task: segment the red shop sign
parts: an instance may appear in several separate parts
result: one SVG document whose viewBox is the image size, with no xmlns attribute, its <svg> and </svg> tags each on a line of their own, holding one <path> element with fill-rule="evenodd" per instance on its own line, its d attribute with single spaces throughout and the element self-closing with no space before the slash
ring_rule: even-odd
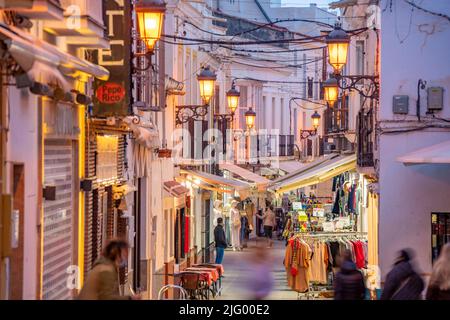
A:
<svg viewBox="0 0 450 320">
<path fill-rule="evenodd" d="M 96 96 L 98 100 L 100 103 L 109 104 L 114 104 L 119 103 L 124 99 L 126 92 L 125 93 L 125 88 L 121 85 L 117 83 L 108 82 L 104 84 L 97 88 L 96 92 Z"/>
</svg>

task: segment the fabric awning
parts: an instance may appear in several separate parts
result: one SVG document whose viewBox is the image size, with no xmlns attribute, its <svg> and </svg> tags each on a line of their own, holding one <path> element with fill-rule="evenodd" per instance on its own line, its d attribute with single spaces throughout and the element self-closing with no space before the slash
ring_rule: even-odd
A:
<svg viewBox="0 0 450 320">
<path fill-rule="evenodd" d="M 305 166 L 305 164 L 298 161 L 280 161 L 279 164 L 279 168 L 284 171 L 288 173 L 291 173 L 300 169 Z"/>
<path fill-rule="evenodd" d="M 176 197 L 180 197 L 188 193 L 189 191 L 188 189 L 176 181 L 172 180 L 170 181 L 168 181 L 164 182 L 164 190 L 168 192 L 171 196 Z"/>
<path fill-rule="evenodd" d="M 271 181 L 259 175 L 231 163 L 224 163 L 219 165 L 220 170 L 227 170 L 234 174 L 235 174 L 248 181 L 255 183 L 258 187 L 258 189 L 264 189 L 270 182 Z"/>
<path fill-rule="evenodd" d="M 278 193 L 282 193 L 323 182 L 347 171 L 356 169 L 356 155 L 341 155 L 325 161 L 318 165 L 306 170 L 302 170 L 297 174 L 290 177 L 282 181 L 276 182 L 269 188 Z"/>
<path fill-rule="evenodd" d="M 204 172 L 195 171 L 191 170 L 184 170 L 180 170 L 180 174 L 191 176 L 195 179 L 199 179 L 201 181 L 210 185 L 217 191 L 232 193 L 235 189 L 235 191 L 239 192 L 240 196 L 244 198 L 247 196 L 251 189 L 251 185 L 247 183 L 241 181 L 228 179 L 223 177 L 211 174 Z M 195 182 L 196 181 L 190 181 Z"/>
<path fill-rule="evenodd" d="M 0 39 L 6 46 L 7 50 L 11 56 L 20 66 L 27 73 L 31 72 L 36 74 L 35 68 L 38 68 L 39 63 L 49 66 L 44 72 L 54 72 L 58 71 L 65 76 L 77 76 L 80 72 L 106 81 L 109 77 L 109 71 L 101 66 L 94 64 L 71 55 L 61 50 L 55 46 L 38 39 L 32 35 L 21 30 L 15 27 L 0 23 Z"/>
<path fill-rule="evenodd" d="M 446 141 L 441 143 L 440 143 L 408 153 L 402 156 L 397 158 L 397 161 L 404 163 L 405 165 L 424 164 L 450 164 L 450 141 Z"/>
</svg>

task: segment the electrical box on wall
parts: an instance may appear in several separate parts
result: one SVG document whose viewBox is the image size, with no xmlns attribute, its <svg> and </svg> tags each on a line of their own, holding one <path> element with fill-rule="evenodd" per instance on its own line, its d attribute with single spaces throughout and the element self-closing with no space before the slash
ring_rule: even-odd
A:
<svg viewBox="0 0 450 320">
<path fill-rule="evenodd" d="M 393 113 L 396 114 L 408 114 L 409 100 L 409 96 L 407 95 L 394 95 L 393 98 Z"/>
<path fill-rule="evenodd" d="M 443 93 L 444 89 L 441 87 L 431 87 L 427 88 L 427 106 L 428 110 L 432 111 L 441 110 L 443 109 Z"/>
</svg>

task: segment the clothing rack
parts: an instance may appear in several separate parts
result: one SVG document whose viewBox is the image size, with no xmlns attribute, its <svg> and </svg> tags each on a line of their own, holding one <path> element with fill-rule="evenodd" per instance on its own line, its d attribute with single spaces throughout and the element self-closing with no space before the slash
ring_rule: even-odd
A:
<svg viewBox="0 0 450 320">
<path fill-rule="evenodd" d="M 289 238 L 297 237 L 302 238 L 312 238 L 316 239 L 325 238 L 340 237 L 351 236 L 362 237 L 366 238 L 368 232 L 354 232 L 350 231 L 348 232 L 313 232 L 297 233 Z M 332 290 L 328 289 L 328 284 L 326 285 L 314 283 L 310 283 L 308 291 L 304 292 L 297 292 L 297 300 L 301 300 L 302 297 L 304 297 L 308 300 L 326 292 L 332 292 Z M 319 287 L 324 287 L 324 290 L 320 290 Z"/>
</svg>

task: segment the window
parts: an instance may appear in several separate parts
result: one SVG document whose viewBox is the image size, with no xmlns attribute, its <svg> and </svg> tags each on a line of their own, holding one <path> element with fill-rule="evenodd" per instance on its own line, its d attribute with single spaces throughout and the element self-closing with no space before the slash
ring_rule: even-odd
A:
<svg viewBox="0 0 450 320">
<path fill-rule="evenodd" d="M 280 101 L 281 114 L 281 118 L 280 133 L 284 134 L 286 131 L 286 127 L 287 129 L 289 124 L 285 121 L 287 121 L 286 116 L 286 112 L 284 102 L 284 98 L 281 98 Z"/>
<path fill-rule="evenodd" d="M 248 104 L 247 98 L 248 100 L 247 93 L 247 86 L 240 86 L 239 89 L 240 93 L 239 106 L 239 128 L 243 130 L 247 129 L 246 128 L 245 117 L 244 115 L 247 110 L 247 102 Z"/>
<path fill-rule="evenodd" d="M 359 75 L 364 75 L 364 63 L 365 65 L 364 58 L 365 53 L 364 50 L 364 41 L 360 40 L 357 40 L 356 43 L 356 74 Z"/>
<path fill-rule="evenodd" d="M 268 116 L 267 113 L 267 101 L 266 96 L 263 96 L 263 108 L 261 114 L 261 128 L 263 129 L 267 129 L 266 117 Z"/>
<path fill-rule="evenodd" d="M 432 213 L 432 263 L 439 257 L 440 252 L 442 248 L 445 244 L 450 242 L 450 213 Z"/>
</svg>

